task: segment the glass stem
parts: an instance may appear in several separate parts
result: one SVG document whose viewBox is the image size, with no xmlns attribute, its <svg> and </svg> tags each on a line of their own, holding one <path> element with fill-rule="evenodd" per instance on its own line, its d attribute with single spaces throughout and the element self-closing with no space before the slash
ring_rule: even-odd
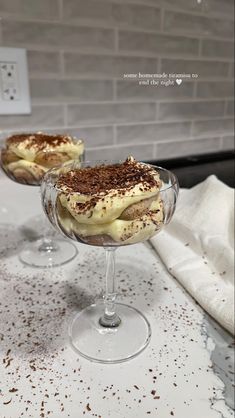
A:
<svg viewBox="0 0 235 418">
<path fill-rule="evenodd" d="M 59 247 L 56 242 L 52 239 L 47 237 L 48 233 L 48 225 L 50 228 L 49 220 L 48 222 L 45 216 L 43 220 L 42 230 L 42 234 L 41 243 L 38 248 L 38 251 L 46 253 L 45 252 L 49 253 L 58 251 Z"/>
<path fill-rule="evenodd" d="M 105 308 L 103 316 L 100 318 L 99 323 L 104 327 L 111 328 L 118 327 L 121 321 L 121 320 L 116 313 L 115 308 L 116 295 L 115 286 L 115 248 L 111 247 L 105 248 L 106 252 L 106 291 L 104 297 Z"/>
<path fill-rule="evenodd" d="M 38 247 L 38 251 L 41 252 L 54 252 L 58 250 L 58 246 L 54 241 L 49 238 L 47 238 L 43 237 L 40 246 Z"/>
<path fill-rule="evenodd" d="M 56 252 L 59 250 L 59 246 L 57 244 L 53 239 L 49 238 L 48 237 L 48 229 L 51 230 L 51 226 L 50 223 L 45 215 L 43 218 L 41 226 L 41 233 L 40 244 L 38 247 L 38 251 L 41 253 L 47 253 Z M 42 204 L 42 198 L 40 192 L 40 188 L 39 190 L 39 208 Z"/>
</svg>

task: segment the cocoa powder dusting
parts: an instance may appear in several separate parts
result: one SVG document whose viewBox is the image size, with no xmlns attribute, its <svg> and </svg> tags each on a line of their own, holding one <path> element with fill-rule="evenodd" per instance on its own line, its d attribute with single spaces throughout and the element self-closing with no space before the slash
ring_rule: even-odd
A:
<svg viewBox="0 0 235 418">
<path fill-rule="evenodd" d="M 52 135 L 39 132 L 41 133 L 27 133 L 12 135 L 12 136 L 8 138 L 6 142 L 7 146 L 13 145 L 17 145 L 25 142 L 26 146 L 26 148 L 30 149 L 32 147 L 36 148 L 40 151 L 47 147 L 48 145 L 53 148 L 53 147 L 57 147 L 59 145 L 68 143 L 72 143 L 74 142 L 72 138 L 68 135 L 59 135 L 61 134 Z"/>
<path fill-rule="evenodd" d="M 68 192 L 75 192 L 87 195 L 95 195 L 104 194 L 114 189 L 118 194 L 125 194 L 125 191 L 130 189 L 139 184 L 144 185 L 146 191 L 155 186 L 159 186 L 159 183 L 153 175 L 153 169 L 147 165 L 139 163 L 134 160 L 128 159 L 124 162 L 119 164 L 107 165 L 103 165 L 92 167 L 87 167 L 80 169 L 72 170 L 59 176 L 56 186 L 60 188 L 65 187 Z"/>
</svg>

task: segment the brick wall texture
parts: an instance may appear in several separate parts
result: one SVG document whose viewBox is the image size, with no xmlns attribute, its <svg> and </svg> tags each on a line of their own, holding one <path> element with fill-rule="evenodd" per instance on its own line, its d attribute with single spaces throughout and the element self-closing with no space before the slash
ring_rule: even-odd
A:
<svg viewBox="0 0 235 418">
<path fill-rule="evenodd" d="M 141 160 L 166 158 L 233 149 L 233 79 L 234 75 L 233 54 L 233 0 L 29 0 L 0 0 L 0 46 L 23 47 L 27 49 L 33 114 L 21 116 L 0 116 L 0 137 L 4 138 L 13 132 L 44 130 L 50 132 L 65 132 L 84 138 L 87 150 L 87 158 L 93 159 L 110 158 L 122 158 L 130 154 Z M 198 74 L 198 78 L 183 79 L 182 85 L 165 86 L 139 85 L 138 81 L 123 79 L 123 73 L 193 73 Z"/>
</svg>

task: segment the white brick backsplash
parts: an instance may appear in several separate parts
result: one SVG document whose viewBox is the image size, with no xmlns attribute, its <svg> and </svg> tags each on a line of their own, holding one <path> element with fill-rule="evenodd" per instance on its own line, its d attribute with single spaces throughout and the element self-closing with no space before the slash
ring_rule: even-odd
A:
<svg viewBox="0 0 235 418">
<path fill-rule="evenodd" d="M 234 79 L 235 78 L 234 75 L 235 75 L 234 72 L 234 62 L 231 62 L 230 65 L 229 77 Z"/>
<path fill-rule="evenodd" d="M 112 18 L 115 24 L 119 26 L 127 26 L 146 29 L 159 30 L 160 28 L 160 10 L 156 8 L 149 7 L 136 5 L 124 5 L 126 4 L 120 5 L 114 4 L 112 7 Z"/>
<path fill-rule="evenodd" d="M 62 134 L 68 134 L 75 137 L 83 139 L 85 144 L 85 148 L 92 148 L 102 146 L 112 146 L 114 143 L 114 137 L 113 132 L 114 130 L 112 126 L 93 126 L 95 127 L 87 126 L 78 126 L 76 127 L 64 127 L 59 129 L 52 128 L 48 128 L 47 131 L 49 133 L 54 134 L 58 133 L 58 131 Z"/>
<path fill-rule="evenodd" d="M 223 77 L 227 77 L 229 72 L 229 67 L 230 63 L 223 62 L 219 62 L 196 60 L 162 59 L 161 64 L 161 72 L 171 73 L 175 73 L 198 74 L 199 80 L 204 77 L 212 79 L 213 78 Z"/>
<path fill-rule="evenodd" d="M 224 1 L 218 0 L 204 0 L 202 3 L 202 7 L 205 12 L 209 15 L 213 15 L 217 12 L 221 17 L 221 15 L 225 15 L 231 18 L 232 19 L 234 15 L 234 0 L 222 0 Z"/>
<path fill-rule="evenodd" d="M 69 19 L 75 20 L 78 19 L 92 19 L 103 22 L 110 21 L 112 14 L 111 10 L 113 5 L 108 2 L 100 0 L 98 6 L 96 1 L 92 0 L 88 0 L 84 1 L 80 0 L 67 0 L 63 2 L 63 16 L 64 20 Z"/>
<path fill-rule="evenodd" d="M 210 102 L 206 101 L 204 102 L 186 102 L 180 103 L 182 102 L 168 103 L 160 103 L 159 110 L 159 120 L 172 120 L 188 119 L 192 118 L 193 119 L 201 118 L 216 117 L 222 117 L 224 110 L 224 101 L 212 101 Z"/>
<path fill-rule="evenodd" d="M 69 105 L 67 110 L 68 118 L 67 125 L 75 125 L 79 122 L 80 123 L 114 123 L 112 124 L 118 123 L 138 121 L 150 121 L 155 120 L 156 116 L 156 105 L 153 103 L 119 103 L 121 104 L 114 103 L 104 104 L 98 103 L 100 104 L 93 104 Z"/>
<path fill-rule="evenodd" d="M 166 35 L 154 34 L 140 32 L 120 31 L 119 34 L 119 47 L 120 51 L 141 51 L 145 53 L 148 52 L 158 54 L 166 54 L 191 55 L 198 55 L 199 42 L 197 39 L 180 36 L 174 36 L 174 37 Z"/>
<path fill-rule="evenodd" d="M 155 7 L 147 7 L 143 5 L 133 4 L 118 4 L 100 0 L 98 6 L 96 0 L 73 0 L 66 0 L 64 3 L 63 15 L 65 19 L 76 20 L 86 19 L 90 21 L 98 22 L 107 25 L 116 25 L 120 27 L 127 26 L 132 27 L 152 29 L 157 30 L 160 25 L 160 10 Z"/>
<path fill-rule="evenodd" d="M 128 0 L 128 3 L 132 4 L 142 4 L 150 6 L 155 6 L 160 7 L 161 3 L 162 0 Z M 114 0 L 115 3 L 119 3 L 121 4 L 126 3 L 126 0 Z M 106 0 L 108 1 L 110 0 Z"/>
<path fill-rule="evenodd" d="M 100 48 L 100 50 L 111 50 L 114 46 L 114 31 L 110 29 L 106 29 L 86 27 L 71 26 L 57 23 L 41 23 L 21 22 L 4 20 L 2 23 L 3 41 L 6 45 L 31 45 L 48 47 L 61 49 L 62 48 L 87 48 L 89 49 Z"/>
<path fill-rule="evenodd" d="M 122 77 L 123 74 L 140 72 L 145 73 L 149 72 L 153 73 L 157 73 L 157 68 L 158 60 L 154 58 L 137 57 L 119 56 L 95 55 L 90 55 L 71 53 L 65 53 L 64 56 L 65 74 L 70 76 L 77 75 L 82 75 L 84 74 L 92 76 L 109 77 Z"/>
<path fill-rule="evenodd" d="M 202 10 L 202 6 L 200 2 L 193 0 L 162 0 L 162 5 L 166 7 L 169 7 L 178 8 L 182 10 L 189 10 L 200 13 Z"/>
<path fill-rule="evenodd" d="M 1 129 L 9 130 L 13 131 L 22 130 L 22 128 L 26 130 L 28 129 L 32 130 L 33 129 L 42 130 L 48 127 L 61 127 L 64 125 L 63 114 L 63 106 L 54 106 L 46 105 L 44 106 L 32 106 L 32 111 L 31 115 L 17 116 L 0 116 L 0 123 Z"/>
<path fill-rule="evenodd" d="M 80 101 L 94 101 L 101 100 L 99 101 L 109 100 L 113 100 L 113 86 L 112 81 L 100 80 L 60 80 L 32 79 L 30 83 L 31 91 L 32 98 L 36 100 L 46 100 L 51 102 L 62 101 L 64 102 L 73 100 Z"/>
<path fill-rule="evenodd" d="M 84 138 L 85 143 L 85 147 L 95 147 L 107 145 L 114 145 L 113 127 L 109 126 L 98 127 L 100 126 L 93 127 L 87 126 L 89 127 L 82 127 L 75 129 L 70 130 L 75 136 Z"/>
<path fill-rule="evenodd" d="M 214 18 L 212 19 L 202 16 L 192 15 L 176 12 L 172 12 L 168 11 L 170 12 L 165 12 L 164 29 L 169 32 L 178 33 L 187 33 L 192 35 L 203 36 L 215 36 L 229 38 L 233 38 L 234 31 L 233 22 L 229 20 L 218 19 Z"/>
<path fill-rule="evenodd" d="M 59 18 L 59 7 L 58 0 L 42 0 L 38 1 L 26 0 L 0 0 L 0 13 L 6 13 L 14 16 L 18 16 L 44 19 L 48 19 L 53 20 Z"/>
<path fill-rule="evenodd" d="M 229 119 L 221 119 L 213 120 L 215 119 L 200 121 L 195 121 L 193 124 L 192 135 L 195 136 L 202 136 L 202 137 L 208 134 L 219 135 L 219 134 L 228 133 L 232 133 L 234 129 L 234 121 L 232 117 L 231 119 L 227 118 Z"/>
<path fill-rule="evenodd" d="M 89 160 L 105 160 L 109 159 L 116 160 L 121 160 L 125 159 L 130 155 L 134 156 L 138 160 L 150 160 L 154 158 L 154 154 L 153 145 L 150 144 L 146 145 L 130 145 L 128 144 L 124 146 L 107 147 L 103 148 L 91 149 L 86 152 L 86 158 Z"/>
<path fill-rule="evenodd" d="M 224 136 L 222 139 L 222 149 L 225 150 L 234 150 L 235 146 L 234 137 L 234 135 L 230 135 L 228 136 Z"/>
<path fill-rule="evenodd" d="M 224 82 L 220 81 L 214 81 L 210 82 L 198 82 L 197 87 L 197 97 L 202 98 L 208 98 L 233 97 L 234 91 L 234 83 L 231 81 Z"/>
<path fill-rule="evenodd" d="M 233 53 L 234 49 L 233 34 L 233 0 L 51 0 L 0 0 L 0 46 L 27 48 L 32 105 L 32 114 L 21 116 L 0 116 L 0 138 L 4 138 L 8 133 L 41 130 L 53 133 L 65 133 L 84 138 L 87 152 L 85 157 L 95 159 L 126 158 L 130 153 L 138 159 L 166 158 L 208 152 L 222 149 L 227 150 L 233 147 L 232 133 L 233 129 L 234 100 L 233 80 L 234 76 Z M 143 86 L 123 79 L 123 74 L 140 73 L 145 74 L 159 73 L 198 74 L 198 78 L 185 81 L 179 86 Z"/>
<path fill-rule="evenodd" d="M 211 58 L 221 57 L 222 58 L 227 58 L 231 60 L 233 60 L 234 48 L 234 43 L 230 41 L 229 42 L 225 41 L 213 40 L 203 40 L 202 43 L 202 54 L 204 57 Z"/>
<path fill-rule="evenodd" d="M 177 141 L 165 143 L 157 144 L 156 154 L 156 158 L 169 158 L 178 157 L 197 154 L 203 154 L 207 152 L 214 152 L 220 150 L 220 140 L 219 136 L 214 138 L 210 138 L 196 139 L 186 142 L 187 141 Z"/>
<path fill-rule="evenodd" d="M 234 100 L 230 100 L 232 101 L 228 101 L 226 109 L 226 114 L 232 116 L 234 116 Z"/>
<path fill-rule="evenodd" d="M 189 139 L 190 135 L 190 127 L 191 125 L 188 121 L 183 123 L 159 123 L 144 125 L 139 124 L 128 126 L 117 126 L 117 142 L 120 143 L 130 142 L 134 143 L 157 142 L 168 139 Z"/>
<path fill-rule="evenodd" d="M 175 82 L 175 85 L 166 87 L 166 86 L 157 85 L 153 86 L 139 85 L 137 81 L 127 81 L 117 81 L 117 97 L 120 99 L 147 99 L 149 98 L 157 100 L 168 100 L 176 98 L 184 99 L 189 98 L 193 96 L 193 83 L 189 82 L 183 82 L 179 87 Z"/>
<path fill-rule="evenodd" d="M 37 74 L 37 75 L 45 73 L 46 75 L 51 74 L 55 75 L 60 73 L 60 61 L 59 52 L 50 52 L 38 51 L 28 50 L 27 54 L 28 60 L 28 65 L 30 74 Z"/>
</svg>

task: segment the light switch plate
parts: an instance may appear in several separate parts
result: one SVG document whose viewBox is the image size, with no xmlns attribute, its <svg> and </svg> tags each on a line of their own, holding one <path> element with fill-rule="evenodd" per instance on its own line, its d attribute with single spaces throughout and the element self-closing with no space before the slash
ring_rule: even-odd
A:
<svg viewBox="0 0 235 418">
<path fill-rule="evenodd" d="M 26 50 L 21 48 L 12 48 L 0 47 L 0 115 L 8 115 L 12 114 L 16 115 L 27 114 L 31 114 L 31 108 L 28 76 L 27 59 Z"/>
</svg>

